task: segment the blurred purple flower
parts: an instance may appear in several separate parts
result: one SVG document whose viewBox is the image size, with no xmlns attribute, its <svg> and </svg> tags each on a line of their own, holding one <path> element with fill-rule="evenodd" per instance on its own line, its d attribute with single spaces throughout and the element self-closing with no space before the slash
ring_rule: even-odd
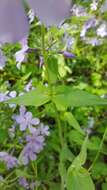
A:
<svg viewBox="0 0 107 190">
<path fill-rule="evenodd" d="M 97 35 L 101 37 L 103 37 L 107 36 L 107 23 L 105 22 L 101 24 L 97 30 Z"/>
<path fill-rule="evenodd" d="M 78 17 L 83 16 L 87 16 L 86 9 L 83 7 L 76 4 L 75 3 L 71 9 L 72 16 L 73 15 Z"/>
<path fill-rule="evenodd" d="M 65 56 L 63 57 L 70 58 L 75 58 L 75 55 L 67 51 L 60 51 L 59 53 L 63 55 Z"/>
<path fill-rule="evenodd" d="M 21 154 L 23 164 L 26 165 L 28 164 L 30 160 L 36 160 L 37 156 L 38 153 L 43 149 L 44 143 L 45 138 L 41 135 L 39 135 L 36 133 L 33 134 L 26 137 L 26 139 L 27 143 L 22 152 L 22 156 Z"/>
<path fill-rule="evenodd" d="M 85 35 L 88 29 L 96 27 L 96 26 L 98 23 L 98 21 L 94 18 L 89 19 L 86 23 L 85 23 L 83 27 L 80 35 L 81 37 L 85 37 Z"/>
<path fill-rule="evenodd" d="M 33 90 L 35 89 L 32 85 L 32 80 L 30 80 L 26 85 L 24 89 L 26 92 L 30 92 L 28 91 Z"/>
<path fill-rule="evenodd" d="M 91 10 L 96 11 L 98 6 L 98 0 L 93 0 L 91 4 L 90 5 Z"/>
<path fill-rule="evenodd" d="M 40 125 L 38 129 L 39 130 L 41 135 L 45 136 L 49 136 L 50 132 L 49 131 L 49 126 L 45 125 L 42 123 L 40 123 Z"/>
<path fill-rule="evenodd" d="M 26 52 L 29 48 L 27 44 L 27 38 L 25 38 L 21 40 L 20 43 L 22 47 L 23 48 L 15 53 L 15 57 L 17 64 L 17 68 L 20 69 L 21 65 L 21 63 L 25 60 Z"/>
<path fill-rule="evenodd" d="M 17 166 L 18 162 L 16 158 L 17 157 L 14 157 L 10 155 L 6 152 L 0 152 L 0 161 L 4 161 L 6 164 L 8 169 L 12 169 L 13 167 Z"/>
<path fill-rule="evenodd" d="M 25 177 L 20 177 L 18 181 L 20 186 L 25 187 L 23 188 L 29 189 L 29 184 L 26 179 Z"/>
<path fill-rule="evenodd" d="M 36 129 L 33 127 L 31 126 L 35 126 L 39 124 L 40 122 L 41 121 L 37 118 L 33 118 L 32 113 L 31 112 L 27 112 L 25 107 L 23 106 L 21 106 L 20 109 L 20 114 L 18 115 L 13 115 L 12 117 L 16 122 L 16 123 L 20 125 L 20 130 L 23 131 L 25 131 L 28 127 L 31 133 L 33 133 Z"/>
<path fill-rule="evenodd" d="M 6 93 L 2 93 L 1 91 L 0 96 L 0 102 L 6 101 L 8 99 L 7 92 Z"/>
<path fill-rule="evenodd" d="M 16 0 L 10 0 L 12 1 L 6 0 L 0 0 L 0 41 L 1 43 L 5 43 L 7 42 L 12 43 L 20 40 L 28 36 L 29 26 L 28 19 L 23 6 L 23 1 L 21 0 L 20 1 Z M 69 16 L 70 9 L 72 0 L 50 0 L 52 1 L 48 0 L 47 1 L 45 4 L 43 0 L 27 0 L 30 6 L 34 11 L 43 23 L 49 26 L 52 25 L 57 25 L 67 17 Z"/>
<path fill-rule="evenodd" d="M 2 102 L 8 100 L 9 98 L 13 98 L 16 97 L 16 93 L 17 95 L 16 91 L 12 91 L 10 92 L 8 91 L 4 93 L 2 91 L 0 94 L 0 102 Z M 9 105 L 11 108 L 13 104 L 9 104 Z"/>
</svg>

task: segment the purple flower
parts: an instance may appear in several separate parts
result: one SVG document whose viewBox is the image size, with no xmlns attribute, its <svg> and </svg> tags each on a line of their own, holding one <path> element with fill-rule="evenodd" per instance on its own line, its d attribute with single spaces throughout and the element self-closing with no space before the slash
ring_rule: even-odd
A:
<svg viewBox="0 0 107 190">
<path fill-rule="evenodd" d="M 21 156 L 23 164 L 26 165 L 28 164 L 30 160 L 36 160 L 37 156 L 38 153 L 43 149 L 44 143 L 45 138 L 41 135 L 39 135 L 36 133 L 33 134 L 26 137 L 26 139 L 27 143 L 22 152 Z"/>
<path fill-rule="evenodd" d="M 59 53 L 64 55 L 64 57 L 69 58 L 75 58 L 75 55 L 73 53 L 66 51 L 60 51 Z"/>
<path fill-rule="evenodd" d="M 21 106 L 20 109 L 20 114 L 18 115 L 13 115 L 13 117 L 12 117 L 16 122 L 16 123 L 20 125 L 20 130 L 23 131 L 25 131 L 28 127 L 30 131 L 32 134 L 36 129 L 32 126 L 35 126 L 39 124 L 40 122 L 41 121 L 37 118 L 33 118 L 32 113 L 31 112 L 27 112 L 25 107 L 23 106 Z"/>
<path fill-rule="evenodd" d="M 7 92 L 5 93 L 0 93 L 0 102 L 6 101 L 8 99 Z"/>
<path fill-rule="evenodd" d="M 88 29 L 96 27 L 96 26 L 98 23 L 98 21 L 94 18 L 89 19 L 86 23 L 85 23 L 83 27 L 80 35 L 81 37 L 85 37 L 85 35 Z"/>
<path fill-rule="evenodd" d="M 0 102 L 2 102 L 8 100 L 9 98 L 13 98 L 16 97 L 16 93 L 17 95 L 16 91 L 12 91 L 10 92 L 8 91 L 4 93 L 0 93 Z M 11 108 L 13 104 L 10 104 L 10 106 Z"/>
<path fill-rule="evenodd" d="M 45 127 L 43 123 L 41 123 L 39 128 L 37 129 L 39 130 L 41 135 L 45 136 L 49 136 L 50 132 L 49 131 L 49 126 L 46 125 Z"/>
<path fill-rule="evenodd" d="M 105 22 L 101 24 L 97 30 L 97 35 L 103 38 L 103 37 L 107 36 L 107 23 Z"/>
<path fill-rule="evenodd" d="M 30 92 L 28 91 L 33 90 L 35 89 L 32 85 L 32 80 L 30 80 L 26 85 L 24 89 L 25 89 L 26 92 Z"/>
<path fill-rule="evenodd" d="M 29 189 L 29 184 L 26 179 L 25 177 L 20 177 L 18 181 L 19 181 L 19 185 L 27 189 Z"/>
<path fill-rule="evenodd" d="M 97 0 L 93 0 L 91 4 L 90 5 L 91 10 L 96 11 L 98 6 L 98 1 Z"/>
<path fill-rule="evenodd" d="M 47 126 L 43 126 L 43 124 L 41 124 L 41 126 L 36 129 L 36 132 L 32 133 L 34 134 L 28 135 L 26 137 L 26 141 L 27 143 L 22 151 L 20 158 L 20 161 L 25 165 L 27 165 L 28 164 L 30 160 L 36 160 L 37 158 L 38 152 L 39 154 L 42 150 L 45 144 L 45 136 L 48 136 L 49 134 L 49 127 Z"/>
<path fill-rule="evenodd" d="M 6 164 L 8 169 L 12 169 L 13 167 L 17 166 L 18 162 L 16 158 L 17 157 L 14 157 L 10 155 L 6 152 L 0 152 L 0 161 L 4 161 Z"/>
<path fill-rule="evenodd" d="M 21 64 L 24 60 L 26 55 L 26 52 L 28 49 L 29 48 L 27 44 L 27 38 L 25 38 L 21 40 L 20 43 L 22 47 L 23 48 L 15 53 L 15 57 L 17 64 L 17 68 L 20 69 Z"/>
<path fill-rule="evenodd" d="M 83 16 L 87 16 L 87 14 L 85 8 L 81 6 L 74 4 L 71 10 L 72 15 L 74 15 L 78 17 Z"/>
</svg>

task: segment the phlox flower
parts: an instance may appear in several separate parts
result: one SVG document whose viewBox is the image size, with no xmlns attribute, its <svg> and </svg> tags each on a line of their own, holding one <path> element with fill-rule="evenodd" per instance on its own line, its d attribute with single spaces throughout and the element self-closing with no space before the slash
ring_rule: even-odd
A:
<svg viewBox="0 0 107 190">
<path fill-rule="evenodd" d="M 32 113 L 25 110 L 27 109 L 23 106 L 21 106 L 19 110 L 20 114 L 19 112 L 19 115 L 13 115 L 12 118 L 16 121 L 17 125 L 18 123 L 20 127 L 20 131 L 25 131 L 28 127 L 31 133 L 32 131 L 32 134 L 35 130 L 36 129 L 32 126 L 35 126 L 39 124 L 40 122 L 41 121 L 37 118 L 33 118 Z"/>
</svg>

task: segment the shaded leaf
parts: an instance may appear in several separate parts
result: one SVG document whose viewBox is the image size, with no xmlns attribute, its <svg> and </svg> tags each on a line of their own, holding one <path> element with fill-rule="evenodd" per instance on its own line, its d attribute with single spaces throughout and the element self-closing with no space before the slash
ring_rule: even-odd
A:
<svg viewBox="0 0 107 190">
<path fill-rule="evenodd" d="M 69 124 L 71 126 L 82 134 L 84 134 L 83 130 L 81 129 L 79 124 L 71 112 L 65 112 L 64 117 L 64 118 Z"/>
</svg>

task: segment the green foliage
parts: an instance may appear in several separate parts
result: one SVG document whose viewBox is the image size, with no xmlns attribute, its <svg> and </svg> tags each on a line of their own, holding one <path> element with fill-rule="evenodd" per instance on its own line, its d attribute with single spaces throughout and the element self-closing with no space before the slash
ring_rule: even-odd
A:
<svg viewBox="0 0 107 190">
<path fill-rule="evenodd" d="M 78 171 L 74 171 L 70 172 L 68 176 L 67 187 L 68 190 L 82 190 L 80 189 L 87 190 L 85 189 L 90 190 L 95 190 L 94 185 L 90 176 L 86 169 L 82 168 L 81 167 L 80 171 L 76 172 Z"/>
<path fill-rule="evenodd" d="M 30 105 L 35 106 L 37 107 L 42 105 L 46 103 L 50 100 L 49 92 L 49 88 L 42 86 L 43 87 L 39 87 L 35 90 L 29 92 L 23 95 L 20 95 L 22 96 L 16 98 L 10 99 L 7 101 L 5 102 L 10 103 L 15 103 L 19 105 L 28 105 L 26 106 Z"/>
<path fill-rule="evenodd" d="M 59 110 L 66 110 L 68 107 L 73 106 L 73 107 L 86 106 L 103 105 L 107 105 L 107 100 L 101 98 L 84 91 L 76 89 L 70 88 L 72 87 L 64 86 L 59 86 L 55 88 L 54 91 L 55 94 L 52 99 L 53 101 L 56 105 Z"/>
<path fill-rule="evenodd" d="M 84 134 L 83 130 L 81 129 L 79 124 L 71 112 L 65 112 L 64 114 L 64 118 L 69 124 L 71 126 L 75 129 L 82 134 Z"/>
<path fill-rule="evenodd" d="M 42 26 L 39 22 L 37 17 L 32 23 L 30 29 L 28 41 L 29 50 L 26 54 L 26 59 L 20 64 L 20 68 L 17 68 L 17 64 L 15 58 L 15 53 L 21 49 L 21 44 L 6 44 L 1 47 L 6 57 L 6 64 L 4 68 L 0 70 L 0 93 L 6 94 L 10 99 L 0 103 L 0 152 L 6 151 L 11 155 L 15 156 L 19 162 L 22 151 L 26 144 L 26 136 L 31 135 L 28 127 L 24 132 L 20 131 L 20 124 L 14 121 L 13 116 L 20 115 L 19 110 L 21 105 L 25 105 L 27 112 L 31 112 L 33 117 L 37 117 L 45 126 L 49 126 L 50 135 L 46 138 L 44 149 L 39 153 L 34 161 L 30 161 L 27 166 L 21 165 L 11 170 L 7 170 L 6 163 L 0 160 L 0 190 L 22 190 L 26 189 L 19 185 L 19 177 L 25 177 L 29 184 L 36 181 L 37 187 L 34 188 L 37 190 L 94 190 L 107 190 L 107 134 L 101 142 L 107 125 L 107 42 L 106 37 L 100 37 L 96 35 L 96 31 L 102 22 L 106 23 L 107 17 L 107 13 L 102 13 L 99 8 L 95 11 L 90 10 L 90 6 L 91 0 L 87 1 L 77 0 L 73 3 L 77 3 L 80 7 L 80 12 L 75 10 L 72 16 L 60 27 L 54 27 L 44 28 L 44 34 L 42 34 Z M 85 24 L 93 18 L 97 19 L 98 25 L 87 30 L 86 34 L 84 38 L 80 37 L 81 30 Z M 65 51 L 75 54 L 75 58 L 68 58 L 62 54 Z M 75 13 L 81 14 L 85 7 L 87 13 L 85 16 L 75 16 Z M 10 98 L 9 92 L 14 92 L 15 90 L 18 96 L 15 98 Z M 94 45 L 90 42 L 93 38 L 103 43 Z M 98 151 L 99 153 L 97 158 L 93 166 L 92 165 Z M 99 1 L 99 7 L 103 1 Z M 102 141 L 102 144 L 100 151 L 99 150 Z M 1 176 L 3 176 L 3 180 L 1 180 Z M 91 170 L 88 169 L 92 166 Z"/>
<path fill-rule="evenodd" d="M 85 190 L 86 189 L 91 190 L 95 190 L 94 185 L 90 176 L 90 175 L 87 170 L 82 167 L 85 162 L 87 158 L 87 147 L 88 137 L 86 137 L 82 146 L 80 154 L 76 157 L 71 165 L 68 169 L 67 176 L 67 189 L 70 190 L 80 190 L 81 188 Z"/>
</svg>

